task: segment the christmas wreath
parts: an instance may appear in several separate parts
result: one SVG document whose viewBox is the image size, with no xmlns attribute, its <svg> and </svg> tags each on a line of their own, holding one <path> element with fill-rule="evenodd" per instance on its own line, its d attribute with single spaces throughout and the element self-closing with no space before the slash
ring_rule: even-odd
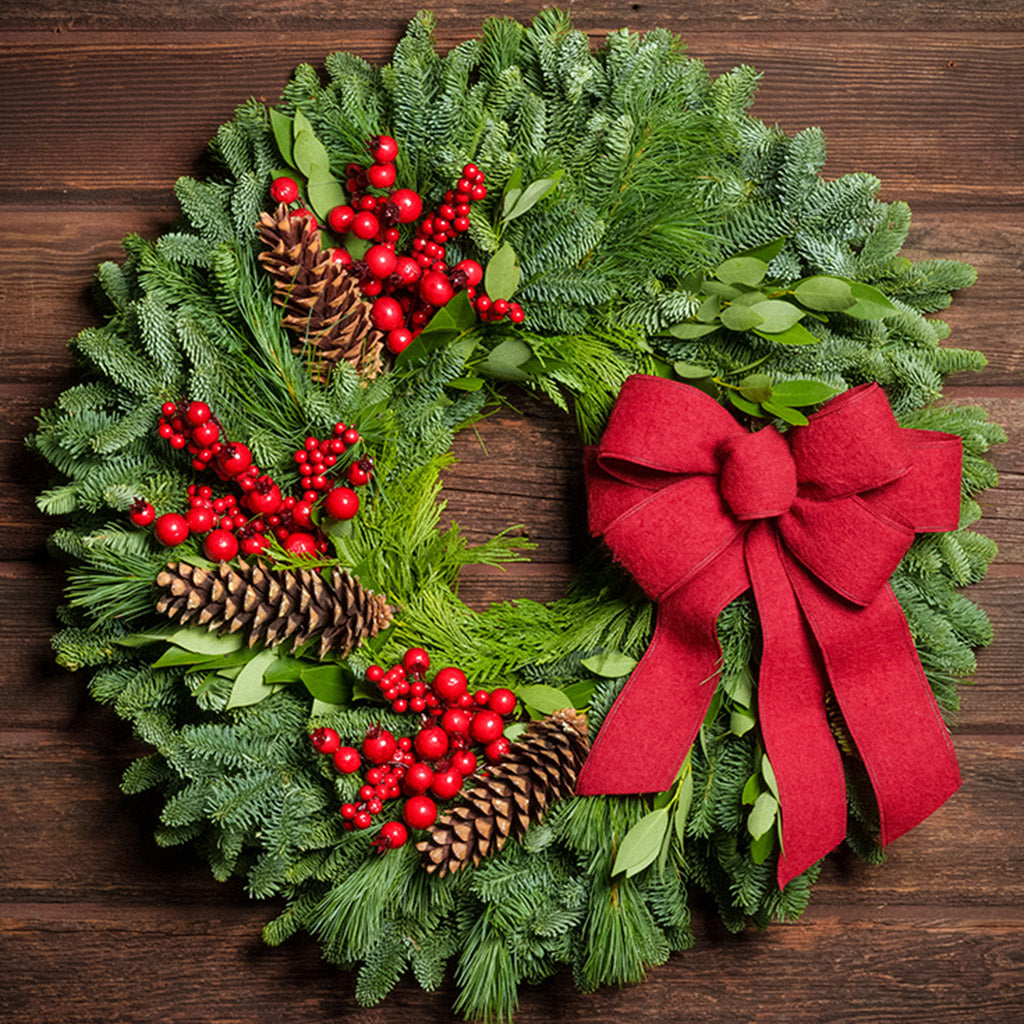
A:
<svg viewBox="0 0 1024 1024">
<path fill-rule="evenodd" d="M 910 211 L 876 199 L 879 181 L 863 173 L 825 181 L 821 131 L 789 135 L 746 114 L 758 75 L 744 66 L 714 80 L 669 32 L 614 33 L 595 51 L 561 11 L 544 11 L 528 26 L 498 18 L 443 57 L 434 50 L 431 15 L 417 16 L 383 68 L 342 52 L 298 69 L 276 108 L 251 100 L 216 134 L 214 178 L 177 182 L 182 223 L 153 241 L 127 237 L 125 262 L 98 268 L 107 320 L 72 340 L 84 377 L 41 416 L 31 444 L 60 475 L 38 504 L 64 520 L 51 545 L 70 565 L 56 655 L 63 666 L 92 669 L 91 693 L 126 718 L 153 752 L 128 767 L 122 788 L 164 794 L 157 842 L 196 845 L 220 879 L 241 875 L 251 896 L 284 902 L 263 935 L 273 945 L 304 928 L 332 962 L 358 970 L 357 998 L 380 1001 L 406 970 L 432 990 L 452 963 L 462 1015 L 508 1020 L 521 982 L 537 983 L 568 965 L 580 990 L 641 980 L 647 967 L 690 945 L 688 889 L 707 890 L 730 929 L 801 914 L 824 855 L 841 841 L 870 861 L 953 792 L 960 778 L 943 721 L 990 630 L 985 614 L 957 590 L 983 576 L 996 548 L 970 527 L 980 513 L 972 495 L 995 482 L 984 453 L 1002 434 L 979 409 L 933 405 L 949 372 L 983 366 L 980 353 L 940 346 L 948 325 L 928 316 L 975 276 L 964 263 L 901 257 Z M 535 391 L 574 416 L 583 442 L 591 524 L 615 557 L 595 551 L 564 598 L 547 606 L 526 599 L 472 612 L 456 595 L 462 567 L 522 560 L 527 544 L 508 532 L 475 547 L 442 521 L 441 480 L 454 434 L 492 408 L 504 381 Z"/>
</svg>

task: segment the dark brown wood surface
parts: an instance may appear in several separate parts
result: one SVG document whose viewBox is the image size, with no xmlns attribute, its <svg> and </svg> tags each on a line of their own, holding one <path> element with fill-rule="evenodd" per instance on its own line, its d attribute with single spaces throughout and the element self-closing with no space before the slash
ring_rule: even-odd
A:
<svg viewBox="0 0 1024 1024">
<path fill-rule="evenodd" d="M 233 0 L 163 2 L 36 0 L 31 4 L 0 3 L 0 95 L 4 98 L 0 177 L 0 412 L 3 467 L 0 615 L 4 670 L 0 678 L 0 1022 L 147 1022 L 448 1021 L 453 990 L 427 995 L 408 982 L 378 1008 L 358 1008 L 351 978 L 322 965 L 312 941 L 262 948 L 258 930 L 276 908 L 249 902 L 238 883 L 217 884 L 192 852 L 157 850 L 151 837 L 157 806 L 118 793 L 119 774 L 137 750 L 125 726 L 85 696 L 84 680 L 55 668 L 48 647 L 62 580 L 44 552 L 49 525 L 31 503 L 47 477 L 20 445 L 37 412 L 73 380 L 65 340 L 97 319 L 87 294 L 96 263 L 117 256 L 124 233 L 158 234 L 175 216 L 171 187 L 177 175 L 203 172 L 205 142 L 249 94 L 275 99 L 295 65 L 343 48 L 383 61 L 417 5 Z M 829 175 L 864 169 L 883 179 L 882 197 L 908 200 L 916 211 L 909 254 L 964 259 L 978 266 L 980 279 L 945 315 L 953 325 L 952 343 L 984 350 L 987 370 L 951 379 L 948 400 L 984 404 L 1007 429 L 1011 441 L 994 454 L 1002 484 L 984 497 L 985 529 L 1002 550 L 986 581 L 970 592 L 993 617 L 997 641 L 980 655 L 976 686 L 966 689 L 954 738 L 964 773 L 964 788 L 927 822 L 892 845 L 888 865 L 873 868 L 841 854 L 831 859 L 803 920 L 733 937 L 698 905 L 696 948 L 653 970 L 644 986 L 580 996 L 566 977 L 524 992 L 518 1021 L 863 1022 L 1002 1024 L 1024 1019 L 1024 685 L 1021 668 L 1024 597 L 1024 341 L 1020 327 L 1024 284 L 1024 9 L 1018 0 L 855 0 L 594 2 L 574 4 L 577 25 L 595 38 L 620 27 L 669 27 L 717 72 L 747 61 L 765 72 L 755 113 L 790 130 L 821 123 L 830 139 Z M 529 400 L 527 418 L 499 414 L 479 428 L 487 450 L 467 435 L 448 479 L 449 510 L 476 537 L 521 522 L 541 544 L 533 564 L 468 575 L 462 592 L 477 606 L 499 597 L 553 598 L 568 578 L 582 504 L 576 441 L 565 419 Z M 446 46 L 473 34 L 488 13 L 528 17 L 534 8 L 517 0 L 438 7 L 440 41 Z"/>
</svg>

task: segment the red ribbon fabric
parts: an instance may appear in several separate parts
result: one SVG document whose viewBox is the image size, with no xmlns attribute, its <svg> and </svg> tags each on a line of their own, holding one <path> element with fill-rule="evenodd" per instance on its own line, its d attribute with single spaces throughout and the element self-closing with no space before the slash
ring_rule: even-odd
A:
<svg viewBox="0 0 1024 1024">
<path fill-rule="evenodd" d="M 781 887 L 834 848 L 847 835 L 844 767 L 825 714 L 825 693 L 831 688 L 870 776 L 878 802 L 883 845 L 912 828 L 944 802 L 961 784 L 957 761 L 903 615 L 887 581 L 917 533 L 956 529 L 960 510 L 961 440 L 953 435 L 899 428 L 878 384 L 858 386 L 830 400 L 803 428 L 744 430 L 718 402 L 691 386 L 657 377 L 633 376 L 624 384 L 600 444 L 584 452 L 591 527 L 658 605 L 657 627 L 650 646 L 608 714 L 577 782 L 579 795 L 661 791 L 670 785 L 705 716 L 722 663 L 715 623 L 723 607 L 751 587 L 764 633 L 757 705 L 765 746 L 777 779 L 782 811 L 783 848 L 777 871 Z"/>
</svg>

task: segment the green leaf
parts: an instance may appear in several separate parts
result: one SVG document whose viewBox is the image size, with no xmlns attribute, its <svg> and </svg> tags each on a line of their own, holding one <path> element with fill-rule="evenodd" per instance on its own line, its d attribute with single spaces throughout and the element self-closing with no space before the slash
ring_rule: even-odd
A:
<svg viewBox="0 0 1024 1024">
<path fill-rule="evenodd" d="M 751 402 L 744 398 L 735 391 L 731 390 L 727 392 L 729 401 L 737 408 L 751 416 L 764 417 L 759 405 Z"/>
<path fill-rule="evenodd" d="M 300 677 L 303 684 L 313 697 L 326 703 L 337 705 L 348 703 L 351 699 L 353 690 L 351 670 L 339 664 L 328 664 L 302 669 Z"/>
<path fill-rule="evenodd" d="M 747 708 L 732 708 L 730 715 L 730 731 L 738 737 L 743 736 L 755 726 L 756 720 L 754 716 Z"/>
<path fill-rule="evenodd" d="M 745 306 L 741 304 L 732 304 L 722 310 L 720 318 L 723 325 L 732 331 L 746 331 L 754 328 L 763 323 L 764 317 L 752 307 Z"/>
<path fill-rule="evenodd" d="M 792 425 L 799 426 L 806 426 L 809 422 L 806 416 L 797 410 L 778 403 L 772 400 L 764 400 L 761 407 L 767 412 Z"/>
<path fill-rule="evenodd" d="M 760 259 L 748 256 L 738 256 L 727 260 L 718 266 L 714 272 L 718 280 L 726 284 L 741 284 L 753 287 L 760 283 L 764 278 L 768 269 L 768 264 Z"/>
<path fill-rule="evenodd" d="M 272 129 L 279 151 L 285 163 L 294 169 L 293 144 L 293 120 L 275 108 L 271 107 L 269 112 Z"/>
<path fill-rule="evenodd" d="M 311 176 L 307 186 L 307 198 L 314 212 L 320 221 L 326 221 L 331 210 L 340 205 L 344 205 L 348 201 L 346 192 L 340 183 L 331 176 L 323 177 L 315 177 Z"/>
<path fill-rule="evenodd" d="M 761 775 L 759 771 L 754 771 L 748 779 L 741 794 L 741 803 L 745 805 L 753 805 L 764 790 L 761 785 Z"/>
<path fill-rule="evenodd" d="M 773 334 L 788 330 L 804 317 L 805 311 L 790 302 L 777 299 L 769 299 L 755 304 L 750 307 L 751 312 L 757 313 L 761 318 L 761 322 L 752 326 L 758 327 L 759 333 L 768 333 Z"/>
<path fill-rule="evenodd" d="M 244 645 L 244 639 L 240 633 L 230 634 L 222 636 L 200 627 L 182 627 L 169 635 L 166 639 L 177 646 L 196 653 L 207 655 L 217 655 L 230 653 L 241 649 Z"/>
<path fill-rule="evenodd" d="M 273 684 L 280 684 L 296 682 L 300 680 L 302 671 L 309 667 L 309 662 L 289 656 L 279 656 L 275 662 L 269 666 L 264 675 L 265 682 Z"/>
<path fill-rule="evenodd" d="M 484 380 L 479 377 L 462 377 L 448 382 L 446 386 L 469 392 L 474 392 L 480 390 L 484 385 Z"/>
<path fill-rule="evenodd" d="M 699 379 L 713 376 L 713 372 L 705 367 L 694 364 L 683 362 L 676 362 L 672 364 L 672 368 L 676 375 L 683 379 Z"/>
<path fill-rule="evenodd" d="M 528 379 L 529 373 L 523 369 L 523 365 L 533 356 L 532 350 L 525 342 L 517 338 L 511 338 L 500 342 L 476 368 L 480 372 L 497 379 L 515 381 Z"/>
<path fill-rule="evenodd" d="M 597 676 L 609 678 L 618 678 L 630 674 L 636 666 L 638 662 L 634 659 L 618 651 L 608 650 L 581 660 L 581 665 Z"/>
<path fill-rule="evenodd" d="M 703 290 L 712 296 L 731 300 L 743 294 L 743 290 L 732 285 L 712 280 L 707 280 L 703 286 Z"/>
<path fill-rule="evenodd" d="M 524 721 L 510 723 L 503 731 L 503 735 L 513 743 L 525 732 L 528 727 L 528 723 Z"/>
<path fill-rule="evenodd" d="M 338 705 L 315 698 L 314 698 L 310 713 L 311 717 L 330 715 L 335 713 L 342 708 L 342 705 Z"/>
<path fill-rule="evenodd" d="M 544 684 L 532 684 L 519 687 L 515 690 L 517 697 L 528 707 L 544 715 L 549 715 L 573 705 L 566 693 L 555 687 Z"/>
<path fill-rule="evenodd" d="M 273 649 L 264 649 L 256 654 L 242 669 L 236 678 L 226 708 L 231 708 L 251 705 L 257 703 L 274 692 L 275 687 L 264 684 L 264 673 L 277 656 Z"/>
<path fill-rule="evenodd" d="M 775 842 L 775 834 L 773 830 L 769 830 L 751 843 L 751 854 L 753 862 L 759 865 L 765 862 L 771 854 L 774 848 Z"/>
<path fill-rule="evenodd" d="M 596 689 L 596 683 L 590 679 L 567 685 L 562 691 L 572 707 L 582 710 L 588 706 Z"/>
<path fill-rule="evenodd" d="M 175 630 L 174 625 L 169 623 L 164 629 L 154 629 L 143 632 L 134 633 L 123 637 L 115 638 L 114 642 L 121 646 L 132 648 L 148 646 L 157 642 L 167 641 Z"/>
<path fill-rule="evenodd" d="M 795 296 L 801 303 L 811 309 L 829 312 L 844 310 L 853 305 L 856 301 L 849 284 L 841 278 L 825 275 L 816 275 L 797 282 L 792 289 Z"/>
<path fill-rule="evenodd" d="M 880 290 L 864 283 L 847 280 L 856 303 L 842 311 L 858 319 L 882 319 L 900 312 L 899 308 L 892 303 Z"/>
<path fill-rule="evenodd" d="M 781 344 L 802 345 L 817 344 L 820 340 L 800 324 L 798 323 L 784 331 L 773 333 L 769 333 L 757 328 L 753 329 L 753 333 L 768 340 Z"/>
<path fill-rule="evenodd" d="M 508 194 L 505 198 L 504 215 L 505 221 L 511 221 L 525 214 L 542 199 L 552 192 L 557 186 L 563 176 L 564 170 L 560 168 L 554 175 L 548 178 L 538 179 L 520 191 L 510 209 L 508 207 Z"/>
<path fill-rule="evenodd" d="M 681 851 L 684 847 L 685 827 L 693 797 L 694 789 L 693 777 L 687 762 L 683 776 L 679 784 L 679 793 L 673 819 L 676 837 Z"/>
<path fill-rule="evenodd" d="M 706 324 L 687 322 L 683 322 L 669 327 L 663 332 L 674 337 L 685 340 L 689 340 L 699 338 L 711 333 L 718 329 L 718 325 L 710 323 Z"/>
<path fill-rule="evenodd" d="M 753 697 L 753 677 L 748 667 L 744 664 L 736 671 L 722 674 L 722 684 L 728 696 L 737 704 L 746 708 L 750 708 Z"/>
<path fill-rule="evenodd" d="M 512 188 L 505 192 L 503 202 L 502 215 L 505 220 L 509 219 L 509 215 L 514 208 L 522 192 L 522 188 Z"/>
<path fill-rule="evenodd" d="M 745 306 L 753 306 L 768 299 L 767 293 L 755 289 L 748 292 L 745 292 L 732 300 L 732 305 Z"/>
<path fill-rule="evenodd" d="M 826 401 L 840 392 L 831 386 L 815 380 L 794 380 L 780 382 L 773 385 L 772 392 L 772 399 L 781 404 L 798 407 L 817 404 Z"/>
<path fill-rule="evenodd" d="M 649 813 L 642 818 L 626 833 L 619 847 L 612 870 L 612 876 L 625 872 L 628 879 L 651 864 L 657 857 L 669 825 L 668 808 L 660 808 Z"/>
<path fill-rule="evenodd" d="M 779 805 L 775 796 L 768 792 L 763 792 L 758 796 L 747 820 L 747 829 L 753 838 L 757 839 L 770 830 L 774 824 Z"/>
<path fill-rule="evenodd" d="M 521 269 L 518 264 L 516 254 L 510 243 L 505 242 L 490 260 L 485 271 L 484 285 L 488 296 L 492 299 L 510 299 L 518 288 L 521 278 Z"/>
<path fill-rule="evenodd" d="M 503 198 L 502 211 L 503 218 L 512 209 L 522 192 L 522 167 L 518 165 L 506 184 Z"/>
<path fill-rule="evenodd" d="M 774 771 L 766 754 L 761 758 L 760 772 L 771 792 L 777 800 L 781 800 Z"/>
<path fill-rule="evenodd" d="M 739 391 L 742 396 L 752 402 L 764 402 L 772 396 L 772 384 L 771 379 L 767 374 L 755 373 L 744 377 L 738 384 Z"/>
<path fill-rule="evenodd" d="M 768 263 L 781 251 L 785 244 L 786 240 L 785 235 L 780 237 L 765 245 L 747 250 L 737 255 L 748 257 L 753 257 Z"/>
<path fill-rule="evenodd" d="M 702 302 L 697 311 L 694 317 L 699 321 L 705 323 L 712 323 L 718 319 L 721 306 L 721 300 L 719 296 L 713 294 L 707 296 Z"/>
</svg>

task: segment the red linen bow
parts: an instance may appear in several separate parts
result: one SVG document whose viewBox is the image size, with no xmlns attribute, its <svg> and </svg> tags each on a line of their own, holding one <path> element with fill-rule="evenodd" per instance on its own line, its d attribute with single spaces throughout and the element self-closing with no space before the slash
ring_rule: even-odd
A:
<svg viewBox="0 0 1024 1024">
<path fill-rule="evenodd" d="M 750 434 L 716 401 L 691 386 L 657 377 L 635 376 L 626 380 L 599 446 L 584 452 L 591 528 L 659 605 L 655 638 L 604 722 L 578 780 L 578 794 L 652 792 L 669 787 L 706 714 L 721 664 L 715 621 L 723 607 L 751 587 L 764 633 L 757 705 L 765 746 L 778 782 L 784 842 L 777 875 L 781 887 L 835 847 L 846 835 L 845 779 L 840 757 L 825 714 L 825 694 L 830 686 L 872 781 L 879 805 L 882 843 L 887 843 L 923 820 L 959 787 L 960 777 L 955 754 L 916 653 L 906 620 L 887 581 L 917 532 L 955 530 L 959 519 L 961 440 L 953 435 L 899 428 L 878 384 L 859 386 L 830 400 L 806 425 L 780 434 L 772 425 Z"/>
</svg>

